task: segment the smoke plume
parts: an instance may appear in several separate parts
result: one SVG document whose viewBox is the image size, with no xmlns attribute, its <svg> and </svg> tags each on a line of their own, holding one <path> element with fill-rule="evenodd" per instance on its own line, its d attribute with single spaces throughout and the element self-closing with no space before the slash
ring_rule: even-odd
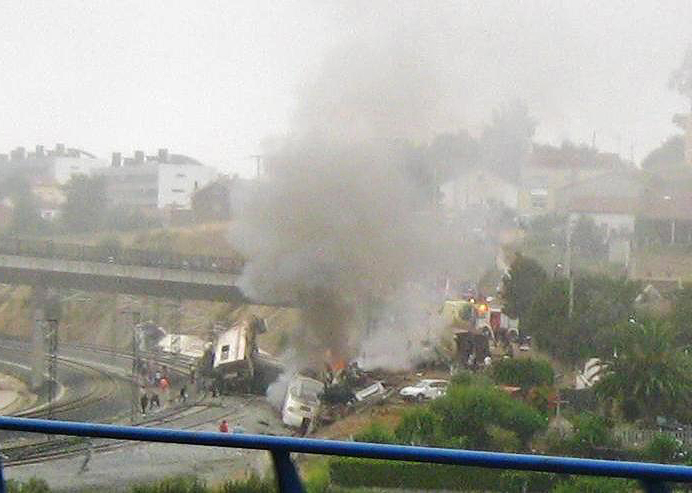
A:
<svg viewBox="0 0 692 493">
<path fill-rule="evenodd" d="M 425 187 L 415 180 L 407 164 L 411 159 L 412 142 L 429 138 L 444 101 L 435 92 L 435 71 L 415 49 L 408 50 L 397 44 L 376 51 L 359 44 L 340 49 L 324 63 L 321 74 L 307 86 L 297 112 L 295 127 L 286 140 L 265 155 L 266 176 L 232 232 L 232 241 L 248 260 L 240 285 L 248 297 L 264 303 L 287 303 L 302 308 L 304 328 L 294 345 L 305 363 L 319 365 L 325 357 L 340 358 L 354 357 L 361 349 L 362 341 L 410 340 L 404 332 L 420 330 L 422 301 L 430 302 L 428 295 L 402 309 L 400 301 L 409 290 L 431 291 L 441 273 L 458 267 L 452 254 L 456 245 Z M 407 366 L 407 361 L 398 361 L 397 366 Z M 463 257 L 464 252 L 458 249 L 455 254 Z M 387 344 L 380 344 L 386 355 Z M 399 312 L 392 318 L 391 310 Z"/>
</svg>

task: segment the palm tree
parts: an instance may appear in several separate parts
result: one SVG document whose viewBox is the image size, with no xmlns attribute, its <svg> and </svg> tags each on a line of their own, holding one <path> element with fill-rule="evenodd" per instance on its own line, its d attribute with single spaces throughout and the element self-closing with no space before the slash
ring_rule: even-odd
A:
<svg viewBox="0 0 692 493">
<path fill-rule="evenodd" d="M 600 379 L 595 386 L 596 393 L 621 411 L 624 417 L 629 420 L 643 418 L 653 422 L 657 416 L 673 415 L 687 404 L 692 386 L 692 369 L 691 358 L 675 344 L 675 338 L 671 327 L 667 322 L 650 320 L 638 322 L 632 320 L 619 328 L 617 332 L 617 356 L 603 365 Z"/>
</svg>

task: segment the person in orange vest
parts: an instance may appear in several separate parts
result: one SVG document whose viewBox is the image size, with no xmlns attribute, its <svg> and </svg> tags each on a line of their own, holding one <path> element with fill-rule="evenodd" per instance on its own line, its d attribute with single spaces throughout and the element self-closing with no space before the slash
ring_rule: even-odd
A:
<svg viewBox="0 0 692 493">
<path fill-rule="evenodd" d="M 223 419 L 220 424 L 219 427 L 219 431 L 223 433 L 228 433 L 229 429 L 227 420 L 225 419 Z"/>
</svg>

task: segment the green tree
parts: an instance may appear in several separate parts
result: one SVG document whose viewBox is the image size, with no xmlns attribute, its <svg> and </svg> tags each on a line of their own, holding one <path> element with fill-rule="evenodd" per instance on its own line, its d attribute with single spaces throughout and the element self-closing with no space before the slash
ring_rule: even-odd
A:
<svg viewBox="0 0 692 493">
<path fill-rule="evenodd" d="M 676 292 L 673 302 L 673 308 L 671 317 L 676 339 L 679 343 L 685 346 L 692 345 L 692 284 L 685 284 L 682 289 Z"/>
<path fill-rule="evenodd" d="M 582 257 L 597 258 L 603 257 L 607 250 L 604 233 L 598 227 L 592 218 L 582 215 L 577 220 L 572 233 L 572 244 L 574 248 Z"/>
<path fill-rule="evenodd" d="M 524 403 L 514 399 L 504 392 L 495 388 L 474 385 L 466 386 L 452 386 L 448 390 L 447 395 L 432 402 L 431 410 L 440 419 L 440 427 L 447 442 L 440 445 L 448 445 L 456 439 L 463 438 L 469 447 L 481 449 L 493 448 L 498 444 L 493 441 L 493 435 L 498 435 L 490 427 L 498 427 L 516 434 L 522 447 L 526 448 L 533 435 L 547 425 L 545 418 L 536 410 Z"/>
<path fill-rule="evenodd" d="M 680 416 L 686 409 L 692 389 L 692 366 L 690 357 L 675 342 L 673 330 L 667 322 L 658 320 L 644 320 L 640 322 L 622 324 L 618 331 L 616 340 L 617 348 L 617 356 L 606 362 L 600 378 L 594 388 L 597 394 L 606 400 L 628 420 L 643 418 L 653 423 L 657 416 Z"/>
<path fill-rule="evenodd" d="M 664 171 L 668 168 L 684 163 L 684 135 L 677 134 L 667 138 L 660 146 L 649 153 L 641 162 L 641 167 L 646 170 L 651 172 Z"/>
<path fill-rule="evenodd" d="M 45 231 L 47 224 L 41 217 L 38 202 L 32 190 L 29 181 L 24 177 L 15 177 L 14 186 L 10 193 L 10 197 L 13 205 L 11 222 L 9 229 L 12 234 L 27 234 L 34 235 Z"/>
<path fill-rule="evenodd" d="M 526 316 L 521 323 L 522 330 L 531 334 L 538 347 L 554 356 L 560 355 L 565 356 L 562 352 L 569 343 L 565 338 L 568 333 L 568 282 L 563 279 L 555 279 L 548 282 L 540 288 Z"/>
<path fill-rule="evenodd" d="M 545 385 L 552 385 L 554 382 L 554 372 L 550 363 L 544 360 L 534 360 L 529 358 L 527 359 L 502 359 L 493 363 L 491 369 L 491 378 L 499 384 L 505 385 L 518 386 L 525 389 Z"/>
<path fill-rule="evenodd" d="M 566 279 L 556 279 L 548 282 L 537 294 L 529 312 L 522 324 L 522 329 L 533 335 L 538 346 L 559 360 L 569 363 L 574 363 L 581 359 L 595 356 L 609 357 L 614 349 L 613 329 L 616 325 L 628 319 L 633 312 L 633 304 L 639 289 L 639 284 L 625 279 L 614 279 L 603 276 L 579 276 L 574 281 L 574 301 L 572 317 L 568 319 L 569 287 Z"/>
<path fill-rule="evenodd" d="M 78 233 L 97 231 L 102 226 L 106 211 L 105 192 L 105 183 L 101 177 L 88 177 L 82 174 L 73 176 L 65 186 L 66 200 L 62 209 L 62 221 L 68 231 Z"/>
<path fill-rule="evenodd" d="M 515 258 L 511 264 L 508 273 L 503 277 L 502 294 L 502 298 L 504 303 L 503 310 L 510 318 L 523 318 L 528 312 L 536 294 L 546 282 L 548 277 L 544 269 L 534 260 L 517 253 Z"/>
</svg>

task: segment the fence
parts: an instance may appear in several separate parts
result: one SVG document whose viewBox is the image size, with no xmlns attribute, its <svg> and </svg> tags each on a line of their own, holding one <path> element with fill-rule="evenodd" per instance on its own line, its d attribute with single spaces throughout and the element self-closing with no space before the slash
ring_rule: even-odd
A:
<svg viewBox="0 0 692 493">
<path fill-rule="evenodd" d="M 10 238 L 2 238 L 0 242 L 0 255 L 11 255 L 81 261 L 87 261 L 125 265 L 167 268 L 186 270 L 217 272 L 240 274 L 244 263 L 239 259 L 227 257 L 192 255 L 183 255 L 172 252 L 146 250 L 104 246 L 93 246 L 80 244 L 58 243 L 48 240 L 37 240 Z"/>
<path fill-rule="evenodd" d="M 229 447 L 269 451 L 272 457 L 280 492 L 298 493 L 303 491 L 301 482 L 289 453 L 319 454 L 326 455 L 483 467 L 487 468 L 626 478 L 639 480 L 647 492 L 669 492 L 666 482 L 677 482 L 692 483 L 692 467 L 669 465 L 519 454 L 378 444 L 244 434 L 232 434 L 151 428 L 6 417 L 0 417 L 0 429 L 50 434 L 207 446 Z M 4 483 L 0 469 L 0 493 L 4 493 Z"/>
<path fill-rule="evenodd" d="M 613 435 L 621 442 L 623 446 L 630 447 L 638 447 L 650 443 L 653 438 L 658 435 L 667 435 L 678 441 L 683 445 L 687 447 L 692 446 L 692 431 L 687 429 L 685 430 L 665 430 L 661 431 L 655 430 L 623 429 L 615 428 Z"/>
</svg>

